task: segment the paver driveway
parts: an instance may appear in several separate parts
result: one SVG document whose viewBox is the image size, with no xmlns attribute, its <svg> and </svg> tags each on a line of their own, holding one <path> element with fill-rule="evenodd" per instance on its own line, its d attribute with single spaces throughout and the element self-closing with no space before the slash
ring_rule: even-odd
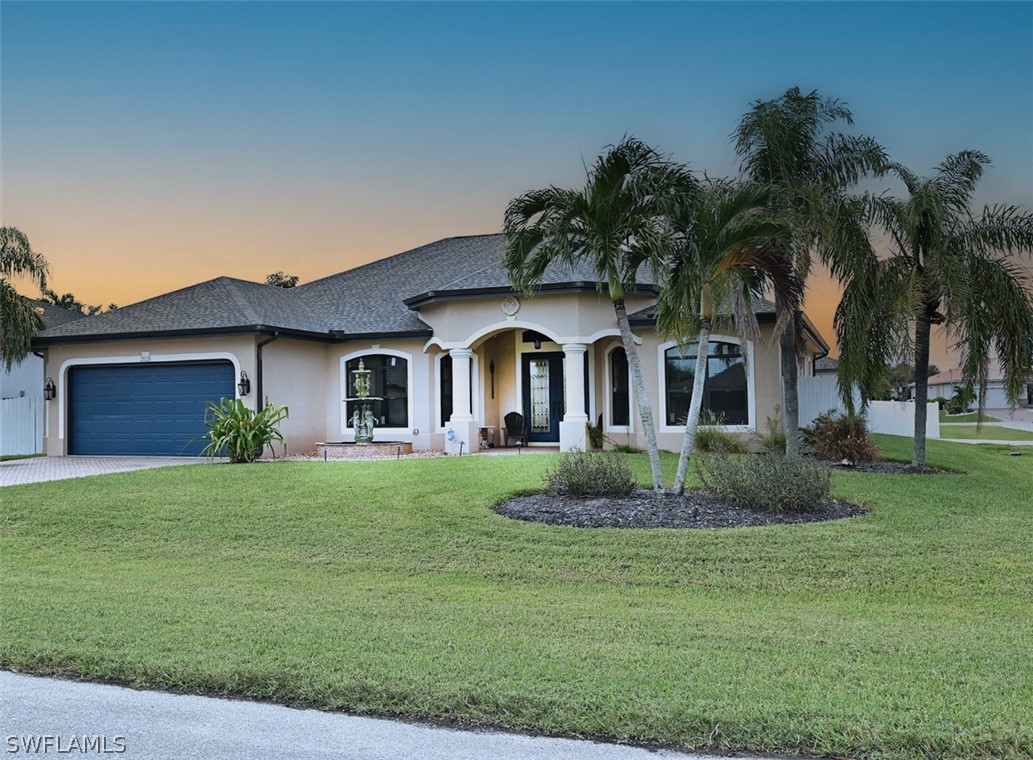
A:
<svg viewBox="0 0 1033 760">
<path fill-rule="evenodd" d="M 50 457 L 46 456 L 0 462 L 0 487 L 74 478 L 171 466 L 190 465 L 210 461 L 202 458 L 172 457 L 108 457 L 86 456 Z"/>
</svg>

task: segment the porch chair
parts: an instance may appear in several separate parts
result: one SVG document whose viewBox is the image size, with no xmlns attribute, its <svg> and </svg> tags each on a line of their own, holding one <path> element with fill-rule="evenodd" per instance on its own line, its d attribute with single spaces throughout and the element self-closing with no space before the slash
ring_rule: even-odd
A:
<svg viewBox="0 0 1033 760">
<path fill-rule="evenodd" d="M 514 411 L 506 414 L 504 418 L 505 428 L 503 432 L 504 436 L 504 446 L 509 447 L 513 439 L 520 441 L 522 445 L 527 445 L 527 431 L 524 422 L 523 416 L 519 413 Z"/>
</svg>

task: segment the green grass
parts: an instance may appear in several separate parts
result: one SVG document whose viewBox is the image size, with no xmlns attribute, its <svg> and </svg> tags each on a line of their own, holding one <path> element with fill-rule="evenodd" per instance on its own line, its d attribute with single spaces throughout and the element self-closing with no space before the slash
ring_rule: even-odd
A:
<svg viewBox="0 0 1033 760">
<path fill-rule="evenodd" d="M 902 476 L 835 473 L 835 495 L 871 506 L 867 517 L 829 523 L 713 531 L 577 529 L 513 522 L 489 511 L 506 494 L 538 487 L 549 456 L 473 457 L 341 464 L 287 463 L 172 468 L 2 489 L 0 501 L 0 663 L 7 668 L 315 705 L 352 711 L 450 719 L 537 731 L 722 750 L 735 749 L 870 758 L 1028 758 L 1033 756 L 1033 519 L 1030 457 L 1007 457 L 1007 449 L 929 442 L 931 463 L 967 471 L 968 475 Z M 910 459 L 906 439 L 879 438 L 889 457 Z M 645 458 L 632 457 L 639 478 L 648 479 Z"/>
<path fill-rule="evenodd" d="M 27 455 L 4 455 L 0 456 L 0 462 L 6 461 L 10 461 L 41 457 L 45 455 L 42 454 L 31 454 Z"/>
<path fill-rule="evenodd" d="M 980 421 L 985 422 L 1000 422 L 1000 419 L 984 413 L 980 419 L 978 412 L 973 412 L 965 414 L 955 415 L 948 415 L 945 411 L 941 410 L 939 416 L 941 423 L 975 423 Z"/>
<path fill-rule="evenodd" d="M 940 425 L 940 437 L 948 439 L 1027 441 L 1033 440 L 1033 432 L 998 426 L 984 426 L 978 430 L 976 426 L 954 425 Z"/>
</svg>

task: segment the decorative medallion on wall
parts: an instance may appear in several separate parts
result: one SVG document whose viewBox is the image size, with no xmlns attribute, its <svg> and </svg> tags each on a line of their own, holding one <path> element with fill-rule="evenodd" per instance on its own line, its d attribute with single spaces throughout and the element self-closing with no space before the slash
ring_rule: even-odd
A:
<svg viewBox="0 0 1033 760">
<path fill-rule="evenodd" d="M 502 313 L 508 317 L 514 317 L 520 308 L 520 303 L 515 297 L 511 296 L 503 300 L 501 307 Z"/>
</svg>

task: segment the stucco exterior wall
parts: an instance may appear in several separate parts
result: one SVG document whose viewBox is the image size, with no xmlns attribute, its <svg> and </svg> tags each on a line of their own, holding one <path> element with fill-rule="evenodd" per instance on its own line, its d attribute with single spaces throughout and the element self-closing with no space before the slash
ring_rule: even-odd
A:
<svg viewBox="0 0 1033 760">
<path fill-rule="evenodd" d="M 290 415 L 280 426 L 288 454 L 313 451 L 317 442 L 327 440 L 326 398 L 332 385 L 330 377 L 325 370 L 328 344 L 317 342 L 281 338 L 263 347 L 263 393 L 270 403 L 288 407 Z M 258 392 L 253 380 L 253 392 Z M 282 450 L 277 446 L 277 454 Z"/>
<path fill-rule="evenodd" d="M 195 361 L 209 359 L 226 359 L 234 364 L 235 378 L 242 369 L 252 378 L 256 378 L 255 353 L 256 337 L 249 335 L 237 336 L 232 335 L 179 339 L 164 339 L 156 338 L 120 341 L 101 341 L 94 343 L 72 343 L 48 346 L 46 350 L 45 375 L 53 377 L 57 386 L 57 397 L 46 404 L 46 432 L 45 450 L 48 455 L 63 456 L 67 454 L 66 430 L 68 409 L 67 374 L 71 367 L 84 364 L 121 364 L 138 363 L 147 360 L 153 362 Z M 258 401 L 253 379 L 253 392 L 243 401 L 253 409 Z"/>
</svg>

